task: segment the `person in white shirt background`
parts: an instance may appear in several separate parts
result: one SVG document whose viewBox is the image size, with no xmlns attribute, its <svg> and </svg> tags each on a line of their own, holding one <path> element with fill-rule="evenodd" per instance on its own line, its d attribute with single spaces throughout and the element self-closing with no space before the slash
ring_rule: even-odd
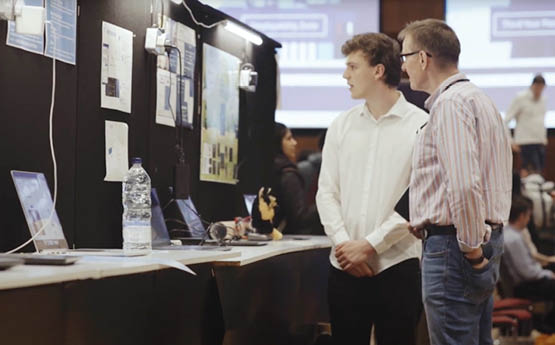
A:
<svg viewBox="0 0 555 345">
<path fill-rule="evenodd" d="M 505 116 L 504 123 L 509 124 L 514 118 L 516 122 L 512 145 L 513 151 L 520 153 L 521 163 L 521 167 L 529 172 L 533 172 L 542 173 L 545 163 L 545 147 L 547 143 L 547 134 L 545 126 L 546 103 L 542 94 L 546 85 L 545 79 L 539 74 L 534 77 L 530 88 L 519 93 L 513 100 Z"/>
<path fill-rule="evenodd" d="M 421 297 L 419 259 L 421 252 L 421 243 L 409 235 L 407 221 L 393 210 L 409 183 L 413 146 L 418 132 L 426 123 L 428 116 L 424 111 L 409 103 L 397 89 L 401 74 L 400 48 L 398 42 L 383 34 L 369 33 L 355 36 L 342 46 L 342 52 L 347 58 L 344 75 L 353 99 L 360 99 L 365 102 L 339 115 L 329 127 L 325 141 L 316 203 L 326 233 L 333 245 L 330 255 L 331 266 L 328 288 L 328 298 L 333 340 L 335 344 L 368 345 L 373 325 L 378 345 L 397 344 L 411 345 L 415 343 L 415 331 L 422 308 Z"/>
</svg>

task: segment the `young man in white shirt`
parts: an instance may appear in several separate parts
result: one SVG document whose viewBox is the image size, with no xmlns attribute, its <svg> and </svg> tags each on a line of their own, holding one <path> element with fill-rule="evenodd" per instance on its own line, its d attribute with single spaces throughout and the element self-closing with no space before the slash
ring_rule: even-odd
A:
<svg viewBox="0 0 555 345">
<path fill-rule="evenodd" d="M 401 74 L 400 49 L 398 43 L 384 34 L 368 33 L 355 36 L 343 45 L 342 52 L 347 58 L 344 76 L 349 86 L 352 98 L 365 102 L 339 115 L 328 128 L 324 148 L 316 202 L 325 231 L 333 244 L 330 256 L 331 263 L 328 290 L 332 336 L 336 344 L 369 345 L 371 329 L 374 325 L 378 345 L 409 345 L 415 343 L 415 331 L 421 310 L 419 257 L 421 252 L 420 242 L 408 235 L 407 220 L 394 211 L 394 207 L 408 186 L 411 169 L 412 148 L 419 131 L 426 123 L 428 117 L 426 113 L 408 102 L 397 89 Z"/>
<path fill-rule="evenodd" d="M 512 146 L 514 152 L 520 152 L 521 166 L 528 171 L 542 173 L 545 163 L 545 147 L 547 143 L 547 132 L 545 126 L 546 103 L 542 93 L 546 85 L 545 79 L 540 75 L 536 75 L 533 80 L 530 88 L 519 93 L 512 102 L 506 114 L 504 121 L 507 124 L 515 118 L 516 122 Z"/>
</svg>

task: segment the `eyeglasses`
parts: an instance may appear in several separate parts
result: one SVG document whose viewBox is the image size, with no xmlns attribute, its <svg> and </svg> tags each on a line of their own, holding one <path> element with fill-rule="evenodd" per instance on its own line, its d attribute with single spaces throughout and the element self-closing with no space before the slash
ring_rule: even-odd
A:
<svg viewBox="0 0 555 345">
<path fill-rule="evenodd" d="M 414 51 L 409 53 L 401 54 L 400 53 L 401 60 L 402 62 L 406 62 L 408 56 L 414 55 L 419 53 L 422 50 L 417 50 L 419 51 Z M 432 55 L 430 53 L 426 52 L 425 53 L 428 57 L 432 57 Z"/>
</svg>

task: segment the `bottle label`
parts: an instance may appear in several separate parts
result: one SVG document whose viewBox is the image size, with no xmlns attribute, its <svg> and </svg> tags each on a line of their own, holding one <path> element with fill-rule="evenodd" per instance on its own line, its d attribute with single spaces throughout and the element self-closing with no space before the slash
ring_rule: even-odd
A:
<svg viewBox="0 0 555 345">
<path fill-rule="evenodd" d="M 146 220 L 125 220 L 123 221 L 123 225 L 124 229 L 126 227 L 148 227 L 150 228 L 151 223 L 150 219 Z"/>
<path fill-rule="evenodd" d="M 134 223 L 144 223 L 140 225 L 135 225 L 125 224 L 123 228 L 123 241 L 127 243 L 147 243 L 151 242 L 151 228 L 150 224 L 145 225 L 144 222 L 131 222 Z"/>
</svg>

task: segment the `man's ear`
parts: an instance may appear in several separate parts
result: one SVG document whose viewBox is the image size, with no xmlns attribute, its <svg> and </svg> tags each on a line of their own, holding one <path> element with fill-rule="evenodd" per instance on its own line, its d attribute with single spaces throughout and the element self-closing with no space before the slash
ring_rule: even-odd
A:
<svg viewBox="0 0 555 345">
<path fill-rule="evenodd" d="M 424 51 L 420 51 L 419 54 L 419 62 L 422 70 L 424 70 L 429 66 L 430 60 L 429 62 L 429 58 L 427 55 Z"/>
<path fill-rule="evenodd" d="M 375 79 L 378 80 L 379 80 L 383 78 L 385 74 L 385 66 L 382 64 L 378 64 L 375 66 L 374 75 Z"/>
</svg>

